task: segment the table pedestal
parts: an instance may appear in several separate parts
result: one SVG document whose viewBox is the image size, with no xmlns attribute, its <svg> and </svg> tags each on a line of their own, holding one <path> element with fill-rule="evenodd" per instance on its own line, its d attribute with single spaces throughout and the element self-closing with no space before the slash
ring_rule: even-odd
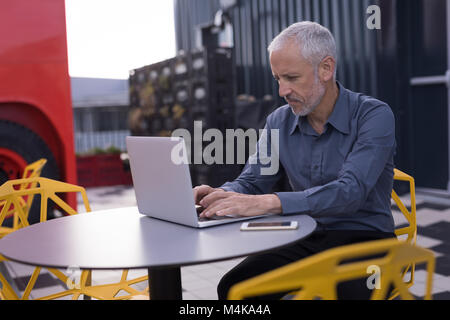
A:
<svg viewBox="0 0 450 320">
<path fill-rule="evenodd" d="M 148 271 L 149 291 L 151 300 L 182 300 L 181 274 L 180 267 L 172 267 L 170 268 L 149 268 Z"/>
</svg>

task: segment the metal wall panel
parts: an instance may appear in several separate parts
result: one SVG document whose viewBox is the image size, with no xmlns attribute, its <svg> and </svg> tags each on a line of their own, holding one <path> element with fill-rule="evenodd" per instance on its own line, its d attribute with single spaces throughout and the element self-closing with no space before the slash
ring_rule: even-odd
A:
<svg viewBox="0 0 450 320">
<path fill-rule="evenodd" d="M 366 24 L 367 15 L 366 10 L 368 6 L 378 2 L 371 0 L 240 0 L 237 6 L 231 10 L 234 31 L 238 94 L 247 93 L 259 98 L 267 94 L 277 96 L 277 84 L 273 81 L 266 49 L 272 39 L 282 30 L 294 22 L 305 20 L 315 21 L 329 28 L 336 38 L 338 53 L 338 64 L 337 77 L 344 85 L 350 89 L 372 95 L 377 97 L 376 64 L 376 31 L 367 29 Z M 219 0 L 175 0 L 177 43 L 178 49 L 191 50 L 195 45 L 195 26 L 213 21 L 215 12 L 220 9 Z"/>
</svg>

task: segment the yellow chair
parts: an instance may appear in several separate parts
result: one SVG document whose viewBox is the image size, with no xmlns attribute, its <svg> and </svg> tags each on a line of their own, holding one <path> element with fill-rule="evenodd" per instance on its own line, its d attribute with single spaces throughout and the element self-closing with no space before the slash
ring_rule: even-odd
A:
<svg viewBox="0 0 450 320">
<path fill-rule="evenodd" d="M 10 208 L 6 211 L 1 211 L 3 212 L 0 216 L 0 238 L 24 226 L 23 225 L 19 225 L 20 221 L 18 213 L 19 211 L 14 208 L 14 206 L 10 206 Z M 22 178 L 32 178 L 39 177 L 47 161 L 47 160 L 43 158 L 26 166 L 24 170 Z M 18 202 L 22 210 L 21 211 L 28 220 L 28 215 L 33 201 L 34 195 L 27 195 L 19 198 Z M 13 223 L 12 227 L 2 226 L 4 219 L 10 217 L 13 216 Z M 33 184 L 22 184 L 17 187 L 20 190 L 24 190 L 30 188 L 34 186 Z M 6 201 L 0 201 L 0 209 L 5 205 Z"/>
<path fill-rule="evenodd" d="M 231 288 L 228 298 L 234 300 L 275 293 L 294 291 L 294 299 L 319 299 L 333 300 L 337 299 L 337 284 L 346 281 L 362 278 L 368 278 L 373 270 L 379 271 L 377 280 L 370 299 L 378 300 L 386 298 L 391 284 L 397 289 L 402 299 L 414 299 L 403 280 L 402 272 L 406 266 L 412 263 L 427 263 L 427 281 L 425 299 L 431 299 L 432 281 L 435 265 L 434 254 L 429 250 L 395 239 L 385 239 L 349 245 L 331 249 L 236 284 Z M 366 260 L 354 262 L 343 262 L 358 258 L 365 258 Z M 384 255 L 377 258 L 366 258 L 375 255 Z"/>
<path fill-rule="evenodd" d="M 21 179 L 6 181 L 0 188 L 0 200 L 3 204 L 0 214 L 0 226 L 3 221 L 7 213 L 14 209 L 14 214 L 18 221 L 16 227 L 20 228 L 29 226 L 27 214 L 26 210 L 32 205 L 23 205 L 25 199 L 34 198 L 35 195 L 39 194 L 41 198 L 40 211 L 40 222 L 47 221 L 47 205 L 49 198 L 63 210 L 69 214 L 74 214 L 78 213 L 57 195 L 59 193 L 76 192 L 80 192 L 82 196 L 86 211 L 91 211 L 85 190 L 81 187 L 62 182 L 40 177 L 32 177 L 34 178 Z M 20 299 L 28 299 L 42 268 L 38 267 L 34 270 L 21 298 Z M 13 291 L 11 286 L 7 282 L 3 275 L 0 279 L 2 284 L 1 295 L 6 298 L 20 297 Z M 69 278 L 57 269 L 47 269 L 65 284 Z M 73 294 L 74 297 L 79 295 L 76 289 L 67 294 Z M 89 271 L 83 274 L 83 276 L 89 278 Z M 0 256 L 0 261 L 7 261 L 5 258 Z"/>
<path fill-rule="evenodd" d="M 400 199 L 395 190 L 392 190 L 391 197 L 394 201 L 404 216 L 406 220 L 408 225 L 404 227 L 398 228 L 395 231 L 396 236 L 400 239 L 412 244 L 416 244 L 417 238 L 417 229 L 416 208 L 415 187 L 415 183 L 414 178 L 401 171 L 397 169 L 394 169 L 394 180 L 400 181 L 404 181 L 409 183 L 410 199 L 410 210 L 407 209 Z M 414 280 L 415 264 L 413 263 L 407 266 L 403 272 L 404 280 L 408 288 L 414 284 Z M 399 295 L 398 290 L 394 290 L 391 295 L 390 299 L 393 299 Z M 407 278 L 408 271 L 409 273 L 409 279 L 404 279 Z"/>
<path fill-rule="evenodd" d="M 41 199 L 40 214 L 41 222 L 46 221 L 47 205 L 48 200 L 51 200 L 70 216 L 78 213 L 56 194 L 62 193 L 73 192 L 81 193 L 84 205 L 87 212 L 91 211 L 86 192 L 83 187 L 78 186 L 45 178 L 29 178 L 9 181 L 0 186 L 0 201 L 4 202 L 0 217 L 3 217 L 3 211 L 7 211 L 14 206 L 19 221 L 18 225 L 24 227 L 29 226 L 23 207 L 19 205 L 20 200 L 25 196 L 33 196 L 40 193 Z M 65 296 L 72 295 L 72 299 L 78 299 L 81 294 L 98 299 L 127 299 L 137 295 L 148 295 L 148 289 L 142 291 L 138 291 L 130 286 L 136 283 L 147 281 L 148 276 L 143 276 L 136 279 L 127 280 L 128 270 L 123 271 L 120 282 L 111 284 L 95 286 L 91 285 L 91 270 L 85 270 L 81 272 L 80 281 L 77 285 L 73 285 L 71 289 L 60 292 L 40 298 L 38 299 L 55 299 Z M 28 299 L 42 268 L 37 266 L 34 270 L 22 296 L 20 299 Z M 3 276 L 0 279 L 2 284 L 2 288 L 0 292 L 0 297 L 9 298 L 19 297 L 12 289 Z M 70 278 L 60 271 L 56 269 L 48 268 L 49 271 L 65 284 L 71 283 Z M 117 297 L 117 294 L 122 291 L 129 293 L 129 295 Z M 27 185 L 28 189 L 21 189 L 17 187 L 23 185 Z M 0 261 L 6 261 L 6 259 L 0 256 Z"/>
</svg>

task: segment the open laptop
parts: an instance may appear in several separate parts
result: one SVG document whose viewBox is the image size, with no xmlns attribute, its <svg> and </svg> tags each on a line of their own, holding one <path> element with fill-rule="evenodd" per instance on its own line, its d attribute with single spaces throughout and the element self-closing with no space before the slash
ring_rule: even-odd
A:
<svg viewBox="0 0 450 320">
<path fill-rule="evenodd" d="M 126 141 L 135 193 L 139 212 L 152 217 L 185 225 L 200 228 L 238 221 L 261 217 L 261 216 L 252 217 L 232 216 L 205 218 L 199 219 L 198 214 L 199 207 L 195 205 L 185 143 L 182 138 L 172 137 L 135 137 L 127 136 Z"/>
</svg>

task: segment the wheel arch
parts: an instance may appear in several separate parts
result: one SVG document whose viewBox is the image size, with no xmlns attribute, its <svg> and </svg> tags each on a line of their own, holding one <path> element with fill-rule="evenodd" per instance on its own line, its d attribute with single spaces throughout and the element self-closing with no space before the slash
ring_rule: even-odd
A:
<svg viewBox="0 0 450 320">
<path fill-rule="evenodd" d="M 27 103 L 5 102 L 0 104 L 0 120 L 6 120 L 20 125 L 30 130 L 40 137 L 46 144 L 52 153 L 59 168 L 60 176 L 64 181 L 65 176 L 66 166 L 64 159 L 65 158 L 63 153 L 64 147 L 63 139 L 49 118 L 36 106 Z"/>
</svg>

